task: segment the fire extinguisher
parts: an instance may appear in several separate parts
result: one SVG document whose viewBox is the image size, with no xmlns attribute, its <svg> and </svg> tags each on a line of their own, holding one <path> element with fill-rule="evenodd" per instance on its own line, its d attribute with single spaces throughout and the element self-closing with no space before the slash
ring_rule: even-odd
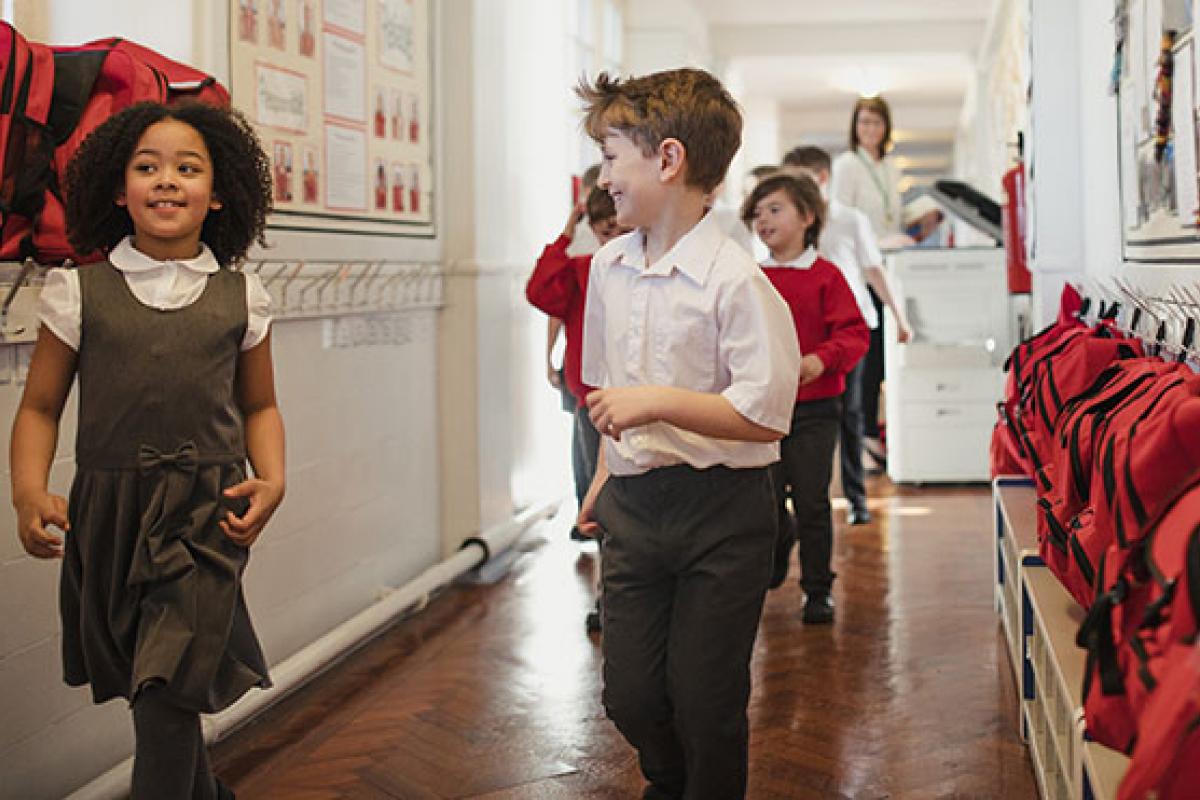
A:
<svg viewBox="0 0 1200 800">
<path fill-rule="evenodd" d="M 1028 268 L 1025 243 L 1026 237 L 1025 172 L 1023 160 L 1023 134 L 1018 133 L 1016 146 L 1017 152 L 1016 162 L 1003 176 L 1002 185 L 1006 195 L 1006 200 L 1002 210 L 1002 229 L 1006 255 L 1008 288 L 1010 294 L 1027 294 L 1031 292 L 1031 275 Z"/>
</svg>

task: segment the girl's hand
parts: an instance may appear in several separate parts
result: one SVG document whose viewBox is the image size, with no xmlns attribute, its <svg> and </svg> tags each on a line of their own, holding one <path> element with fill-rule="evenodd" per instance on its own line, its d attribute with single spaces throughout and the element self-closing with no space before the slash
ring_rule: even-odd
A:
<svg viewBox="0 0 1200 800">
<path fill-rule="evenodd" d="M 591 421 L 600 433 L 619 441 L 622 432 L 630 428 L 641 426 L 659 419 L 660 395 L 659 387 L 651 386 L 631 386 L 597 390 L 588 394 L 586 400 Z"/>
<path fill-rule="evenodd" d="M 799 378 L 799 384 L 802 386 L 809 384 L 818 379 L 825 372 L 825 366 L 820 357 L 814 354 L 809 354 L 802 357 L 800 365 Z"/>
<path fill-rule="evenodd" d="M 249 497 L 250 505 L 246 512 L 240 518 L 230 511 L 226 511 L 226 519 L 220 521 L 221 528 L 230 539 L 241 546 L 248 547 L 254 544 L 283 498 L 284 488 L 282 484 L 258 479 L 249 479 L 226 489 L 223 494 L 228 498 Z"/>
<path fill-rule="evenodd" d="M 16 502 L 16 508 L 18 515 L 18 535 L 26 551 L 33 557 L 45 559 L 53 559 L 62 558 L 64 542 L 62 536 L 48 529 L 47 525 L 54 525 L 64 532 L 70 530 L 67 514 L 68 503 L 64 497 L 43 491 L 27 500 Z"/>
</svg>

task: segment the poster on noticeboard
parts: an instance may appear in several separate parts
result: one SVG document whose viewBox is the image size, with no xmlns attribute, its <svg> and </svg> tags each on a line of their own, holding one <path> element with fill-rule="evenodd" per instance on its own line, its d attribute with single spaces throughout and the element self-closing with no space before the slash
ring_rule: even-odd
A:
<svg viewBox="0 0 1200 800">
<path fill-rule="evenodd" d="M 230 87 L 233 103 L 251 119 L 271 161 L 275 206 L 269 225 L 276 229 L 430 237 L 436 234 L 432 199 L 435 180 L 432 135 L 432 0 L 230 0 Z"/>
</svg>

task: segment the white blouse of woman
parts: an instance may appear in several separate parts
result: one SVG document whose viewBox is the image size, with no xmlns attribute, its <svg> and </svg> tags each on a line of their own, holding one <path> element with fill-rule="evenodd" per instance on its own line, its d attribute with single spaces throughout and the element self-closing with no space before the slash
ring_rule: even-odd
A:
<svg viewBox="0 0 1200 800">
<path fill-rule="evenodd" d="M 890 111 L 883 98 L 861 98 L 856 102 L 850 126 L 850 150 L 833 159 L 830 197 L 862 211 L 868 218 L 881 246 L 902 244 L 902 210 L 899 186 L 900 172 L 886 156 L 892 145 L 892 129 Z"/>
</svg>

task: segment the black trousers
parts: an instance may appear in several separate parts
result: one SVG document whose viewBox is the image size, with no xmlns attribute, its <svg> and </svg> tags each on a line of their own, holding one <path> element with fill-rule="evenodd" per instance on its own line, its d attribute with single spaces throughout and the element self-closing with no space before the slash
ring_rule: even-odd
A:
<svg viewBox="0 0 1200 800">
<path fill-rule="evenodd" d="M 853 508 L 866 507 L 866 495 L 862 457 L 864 425 L 863 414 L 863 378 L 865 367 L 865 359 L 860 361 L 846 376 L 846 388 L 842 397 L 840 465 L 843 494 Z"/>
<path fill-rule="evenodd" d="M 829 488 L 839 429 L 843 418 L 840 399 L 834 398 L 798 403 L 794 407 L 790 432 L 781 442 L 781 460 L 772 467 L 775 488 L 780 537 L 795 536 L 798 543 L 801 578 L 800 583 L 806 594 L 829 594 L 835 574 L 831 569 L 833 527 Z M 794 517 L 785 504 L 789 498 L 792 502 Z"/>
<path fill-rule="evenodd" d="M 603 530 L 603 701 L 609 717 L 638 753 L 641 769 L 650 786 L 645 797 L 696 800 L 736 800 L 745 796 L 748 767 L 748 703 L 751 685 L 750 660 L 770 574 L 776 533 L 773 493 L 767 468 L 743 469 L 675 467 L 657 469 L 636 477 L 611 477 L 598 497 L 595 515 Z"/>
<path fill-rule="evenodd" d="M 600 436 L 590 419 L 586 405 L 580 405 L 574 411 L 572 438 L 572 465 L 577 501 L 581 506 L 591 483 L 596 469 Z"/>
<path fill-rule="evenodd" d="M 879 407 L 880 389 L 884 379 L 883 304 L 873 290 L 869 289 L 872 302 L 875 308 L 880 322 L 875 329 L 871 330 L 869 350 L 862 363 L 864 369 L 862 378 L 863 394 L 862 406 L 864 418 L 863 432 L 866 437 L 880 438 L 879 417 Z"/>
</svg>

